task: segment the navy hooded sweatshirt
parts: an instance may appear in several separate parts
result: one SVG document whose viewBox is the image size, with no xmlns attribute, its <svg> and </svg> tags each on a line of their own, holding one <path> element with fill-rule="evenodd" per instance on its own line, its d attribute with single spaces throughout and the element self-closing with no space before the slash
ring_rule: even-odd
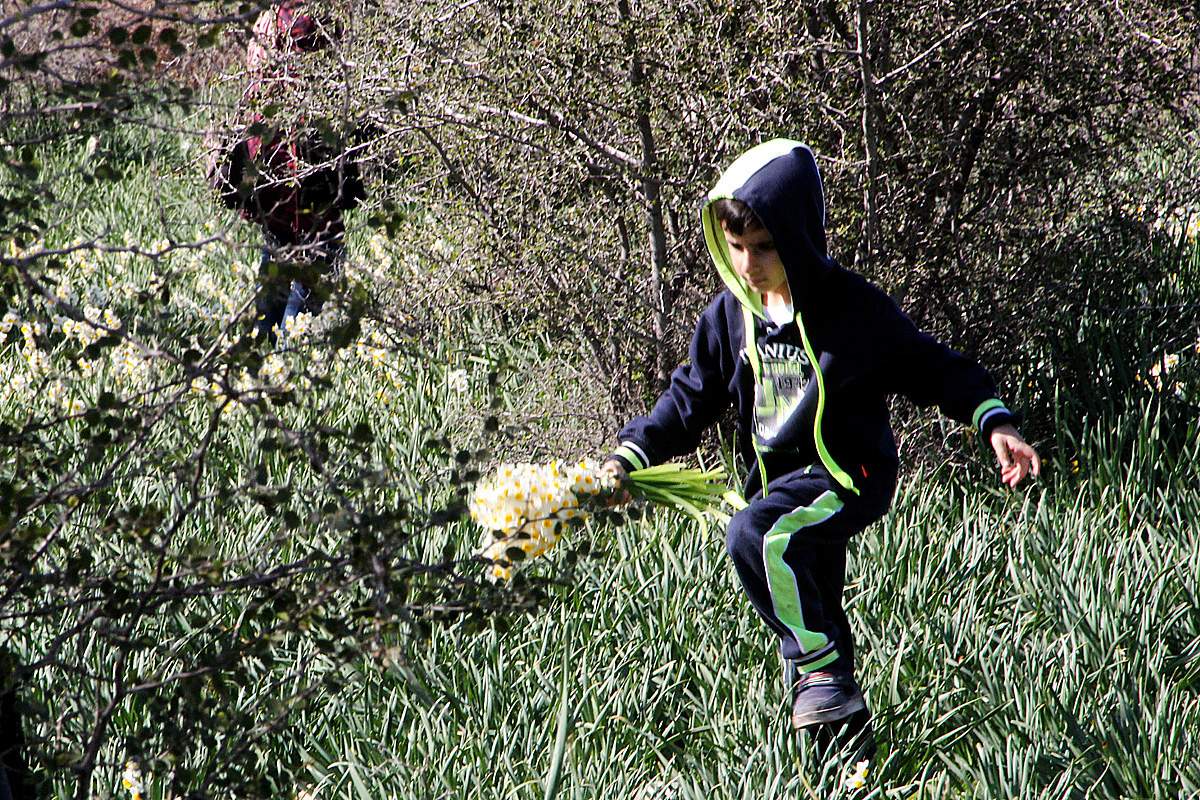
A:
<svg viewBox="0 0 1200 800">
<path fill-rule="evenodd" d="M 903 394 L 920 406 L 937 405 L 949 418 L 977 427 L 985 438 L 995 427 L 1013 420 L 985 369 L 919 330 L 882 290 L 829 258 L 824 227 L 825 208 L 821 178 L 812 151 L 800 142 L 778 138 L 752 148 L 730 165 L 708 196 L 701 213 L 707 247 L 726 288 L 703 310 L 690 345 L 688 362 L 676 369 L 669 385 L 648 415 L 633 419 L 619 434 L 620 445 L 614 453 L 629 472 L 666 461 L 695 449 L 704 430 L 731 404 L 737 412 L 737 449 L 751 470 L 744 491 L 748 498 L 773 478 L 800 469 L 825 470 L 840 494 L 858 495 L 863 485 L 883 478 L 890 492 L 898 461 L 887 405 L 888 395 Z M 775 326 L 764 311 L 761 298 L 734 271 L 713 201 L 729 198 L 741 200 L 755 212 L 772 237 L 786 274 L 794 310 L 793 321 Z"/>
</svg>

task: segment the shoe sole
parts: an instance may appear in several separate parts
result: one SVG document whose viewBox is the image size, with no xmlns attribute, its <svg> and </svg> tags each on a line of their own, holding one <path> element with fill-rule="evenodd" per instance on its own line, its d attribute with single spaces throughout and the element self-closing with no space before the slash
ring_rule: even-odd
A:
<svg viewBox="0 0 1200 800">
<path fill-rule="evenodd" d="M 842 705 L 824 709 L 819 709 L 800 714 L 793 713 L 791 718 L 794 729 L 802 729 L 818 725 L 823 725 L 840 721 L 866 708 L 864 698 L 859 694 Z"/>
</svg>

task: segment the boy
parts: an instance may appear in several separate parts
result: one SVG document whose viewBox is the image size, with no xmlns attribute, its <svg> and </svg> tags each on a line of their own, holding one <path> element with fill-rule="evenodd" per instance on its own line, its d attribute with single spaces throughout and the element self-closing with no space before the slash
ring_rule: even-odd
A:
<svg viewBox="0 0 1200 800">
<path fill-rule="evenodd" d="M 886 513 L 895 487 L 898 459 L 889 421 L 886 395 L 902 393 L 920 405 L 937 404 L 949 417 L 975 426 L 998 454 L 1003 481 L 1011 487 L 1041 467 L 1037 453 L 1020 437 L 986 370 L 916 329 L 888 296 L 861 277 L 842 268 L 827 254 L 822 183 L 812 152 L 799 142 L 778 138 L 750 149 L 725 170 L 701 212 L 706 245 L 726 288 L 703 312 L 696 328 L 687 364 L 678 368 L 649 415 L 634 419 L 618 434 L 621 443 L 604 467 L 619 476 L 694 450 L 704 429 L 731 403 L 737 411 L 738 449 L 751 470 L 743 492 L 750 505 L 731 518 L 726 546 L 751 604 L 778 637 L 792 696 L 792 725 L 821 736 L 835 726 L 861 730 L 870 716 L 853 674 L 854 644 L 842 603 L 847 540 Z"/>
</svg>

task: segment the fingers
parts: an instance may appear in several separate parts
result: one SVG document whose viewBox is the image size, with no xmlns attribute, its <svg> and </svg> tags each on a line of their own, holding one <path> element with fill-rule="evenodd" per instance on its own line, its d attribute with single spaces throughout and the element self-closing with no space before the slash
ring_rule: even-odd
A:
<svg viewBox="0 0 1200 800">
<path fill-rule="evenodd" d="M 600 472 L 611 475 L 616 478 L 618 483 L 624 483 L 628 477 L 627 473 L 621 463 L 614 459 L 610 459 L 601 465 Z"/>
<path fill-rule="evenodd" d="M 1027 473 L 1027 469 L 1022 463 L 1016 463 L 1002 471 L 1002 481 L 1011 488 L 1015 488 Z"/>
<path fill-rule="evenodd" d="M 633 499 L 625 485 L 628 481 L 628 475 L 622 464 L 614 459 L 610 459 L 601 465 L 600 471 L 615 478 L 617 485 L 616 490 L 609 499 L 608 506 L 629 504 Z"/>
<path fill-rule="evenodd" d="M 997 442 L 996 450 L 1001 463 L 1002 473 L 1002 481 L 1011 488 L 1015 488 L 1024 477 L 1031 474 L 1036 478 L 1040 473 L 1040 458 L 1035 450 L 1023 440 Z"/>
<path fill-rule="evenodd" d="M 990 440 L 1001 468 L 1002 481 L 1011 487 L 1015 487 L 1026 475 L 1031 474 L 1036 477 L 1040 475 L 1041 469 L 1040 458 L 1035 449 L 1027 443 L 1011 425 L 1004 425 L 993 429 Z"/>
<path fill-rule="evenodd" d="M 1022 471 L 1021 478 L 1026 474 L 1031 474 L 1036 477 L 1040 474 L 1040 459 L 1036 451 L 1023 440 L 1013 444 L 1013 452 Z"/>
<path fill-rule="evenodd" d="M 993 436 L 991 442 L 995 453 L 1002 469 L 1007 469 L 1013 465 L 1010 456 L 1009 444 L 1007 437 L 1001 436 Z"/>
<path fill-rule="evenodd" d="M 1012 464 L 1002 469 L 1001 478 L 1003 483 L 1014 489 L 1023 477 L 1024 472 L 1021 464 Z"/>
</svg>

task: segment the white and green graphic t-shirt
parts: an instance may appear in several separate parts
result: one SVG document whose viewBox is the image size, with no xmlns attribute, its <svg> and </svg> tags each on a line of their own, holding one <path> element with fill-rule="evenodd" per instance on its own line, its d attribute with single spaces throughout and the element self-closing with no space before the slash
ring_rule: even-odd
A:
<svg viewBox="0 0 1200 800">
<path fill-rule="evenodd" d="M 777 327 L 756 342 L 762 367 L 762 380 L 755 386 L 755 438 L 759 446 L 769 450 L 773 442 L 798 409 L 812 374 L 811 365 L 800 341 L 799 332 L 791 318 L 791 310 L 769 308 L 768 313 Z"/>
</svg>

